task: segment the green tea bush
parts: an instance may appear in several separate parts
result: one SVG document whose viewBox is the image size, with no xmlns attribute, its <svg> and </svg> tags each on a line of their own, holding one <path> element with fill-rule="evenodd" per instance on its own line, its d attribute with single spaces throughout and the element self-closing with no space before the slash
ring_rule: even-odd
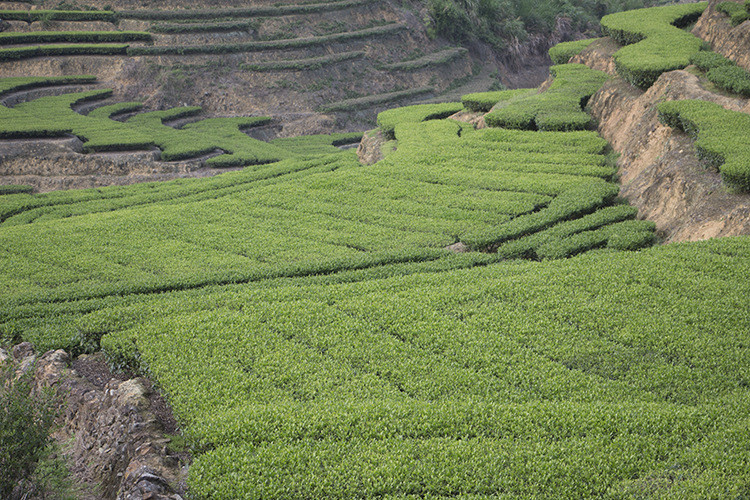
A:
<svg viewBox="0 0 750 500">
<path fill-rule="evenodd" d="M 468 50 L 459 46 L 458 48 L 450 48 L 442 50 L 414 59 L 383 65 L 382 69 L 389 71 L 412 71 L 421 68 L 446 64 L 458 58 L 467 54 Z"/>
<path fill-rule="evenodd" d="M 362 39 L 393 34 L 404 30 L 406 26 L 399 23 L 390 23 L 385 25 L 329 35 L 277 40 L 258 41 L 230 44 L 184 45 L 171 45 L 144 47 L 130 47 L 127 51 L 128 55 L 135 56 L 174 55 L 210 54 L 220 54 L 250 52 L 269 50 L 278 50 L 318 46 L 331 43 Z"/>
<path fill-rule="evenodd" d="M 706 51 L 701 51 L 692 56 L 690 61 L 700 69 L 706 72 L 707 79 L 719 87 L 724 90 L 745 96 L 750 96 L 750 73 L 736 65 L 734 62 L 717 53 Z"/>
<path fill-rule="evenodd" d="M 554 65 L 567 64 L 572 57 L 579 54 L 592 43 L 598 40 L 596 37 L 592 39 L 588 39 L 565 42 L 560 43 L 550 48 L 548 52 L 550 57 Z"/>
<path fill-rule="evenodd" d="M 745 137 L 750 131 L 750 115 L 728 110 L 717 104 L 704 101 L 686 100 L 688 101 L 671 101 L 659 104 L 659 120 L 670 126 L 685 131 L 695 140 L 695 146 L 700 158 L 719 169 L 723 180 L 727 185 L 742 191 L 750 191 L 750 148 L 745 141 L 737 140 L 738 137 Z"/>
<path fill-rule="evenodd" d="M 329 155 L 339 152 L 338 146 L 350 145 L 358 143 L 362 139 L 363 133 L 357 132 L 355 133 L 338 133 L 327 135 L 317 135 L 303 136 L 288 138 L 278 138 L 270 141 L 270 143 L 281 148 L 286 151 L 307 158 Z"/>
<path fill-rule="evenodd" d="M 750 18 L 750 14 L 743 3 L 728 2 L 720 2 L 716 7 L 716 10 L 725 14 L 730 17 L 731 24 L 734 26 L 738 26 Z"/>
<path fill-rule="evenodd" d="M 365 52 L 361 51 L 351 51 L 317 57 L 300 59 L 284 60 L 277 60 L 266 62 L 249 63 L 240 65 L 240 69 L 248 71 L 273 71 L 292 70 L 296 71 L 320 69 L 329 65 L 364 57 Z"/>
<path fill-rule="evenodd" d="M 21 480 L 29 478 L 39 460 L 43 458 L 45 449 L 50 440 L 51 428 L 56 414 L 55 409 L 56 403 L 49 393 L 32 392 L 32 378 L 27 374 L 16 380 L 10 362 L 0 366 L 0 468 L 4 472 L 0 476 L 0 497 L 10 498 L 14 488 Z"/>
<path fill-rule="evenodd" d="M 609 77 L 604 73 L 579 64 L 554 65 L 550 70 L 555 80 L 546 92 L 508 101 L 507 105 L 499 107 L 485 116 L 486 124 L 492 127 L 514 128 L 526 130 L 542 130 L 559 131 L 582 130 L 592 127 L 591 117 L 581 109 L 588 100 Z"/>
<path fill-rule="evenodd" d="M 72 75 L 74 76 L 51 77 L 12 77 L 0 79 L 0 96 L 13 92 L 49 86 L 77 84 L 87 84 L 96 82 L 96 77 L 92 75 Z"/>
<path fill-rule="evenodd" d="M 730 66 L 734 65 L 733 61 L 726 58 L 720 54 L 710 51 L 699 51 L 691 56 L 690 63 L 696 66 L 703 71 L 707 71 L 714 68 L 722 66 Z"/>
<path fill-rule="evenodd" d="M 601 23 L 603 33 L 626 46 L 616 52 L 614 58 L 618 74 L 637 87 L 644 89 L 649 88 L 662 73 L 686 67 L 690 62 L 690 57 L 700 51 L 703 41 L 678 27 L 696 20 L 707 6 L 707 2 L 648 8 L 608 15 L 602 18 Z"/>
<path fill-rule="evenodd" d="M 21 47 L 0 49 L 0 61 L 7 61 L 39 57 L 67 56 L 84 55 L 125 55 L 129 46 L 126 44 L 51 44 L 53 45 L 33 46 L 27 46 Z"/>
<path fill-rule="evenodd" d="M 724 65 L 709 70 L 706 74 L 708 80 L 725 90 L 747 97 L 750 96 L 750 74 L 743 68 L 733 65 Z"/>
<path fill-rule="evenodd" d="M 78 43 L 104 43 L 111 42 L 152 41 L 152 36 L 150 33 L 134 31 L 34 31 L 32 32 L 6 32 L 0 33 L 0 44 L 8 45 L 13 44 Z"/>
<path fill-rule="evenodd" d="M 133 19 L 154 21 L 159 20 L 190 20 L 224 18 L 236 19 L 241 18 L 267 17 L 328 12 L 347 9 L 356 6 L 370 4 L 372 0 L 343 0 L 332 2 L 327 2 L 272 5 L 229 9 L 203 9 L 159 10 L 121 10 L 116 13 L 119 19 Z"/>
<path fill-rule="evenodd" d="M 138 111 L 144 106 L 141 102 L 122 102 L 98 107 L 87 114 L 88 117 L 95 118 L 110 118 L 116 115 Z"/>
<path fill-rule="evenodd" d="M 4 195 L 26 193 L 28 194 L 33 192 L 33 187 L 26 185 L 0 185 L 0 195 Z"/>
<path fill-rule="evenodd" d="M 350 111 L 354 111 L 367 108 L 381 104 L 394 102 L 434 92 L 434 87 L 426 86 L 401 91 L 389 92 L 381 94 L 375 94 L 359 98 L 348 99 L 320 106 L 317 111 L 324 113 Z"/>
<path fill-rule="evenodd" d="M 521 97 L 525 97 L 536 92 L 536 89 L 517 89 L 513 90 L 495 91 L 468 94 L 461 97 L 462 102 L 465 108 L 474 112 L 488 112 L 498 103 L 512 100 Z"/>
<path fill-rule="evenodd" d="M 257 28 L 258 24 L 258 20 L 251 20 L 249 21 L 234 21 L 209 23 L 203 22 L 177 23 L 170 23 L 154 24 L 149 28 L 151 32 L 168 34 L 191 33 L 229 32 L 236 31 L 246 31 Z"/>
<path fill-rule="evenodd" d="M 117 15 L 111 11 L 77 11 L 55 10 L 34 9 L 32 10 L 0 10 L 0 19 L 24 21 L 29 23 L 41 21 L 79 21 L 94 22 L 99 21 L 117 23 Z"/>
<path fill-rule="evenodd" d="M 460 103 L 441 103 L 437 104 L 426 104 L 395 108 L 379 113 L 377 119 L 377 124 L 384 136 L 388 139 L 395 139 L 395 129 L 398 124 L 414 123 L 418 123 L 423 121 L 446 118 L 462 110 L 464 106 Z"/>
</svg>

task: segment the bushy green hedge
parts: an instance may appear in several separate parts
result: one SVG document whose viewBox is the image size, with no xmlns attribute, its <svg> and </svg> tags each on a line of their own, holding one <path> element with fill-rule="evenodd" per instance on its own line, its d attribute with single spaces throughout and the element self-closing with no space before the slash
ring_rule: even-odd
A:
<svg viewBox="0 0 750 500">
<path fill-rule="evenodd" d="M 448 48 L 450 49 L 441 50 L 415 59 L 382 65 L 382 69 L 390 71 L 410 71 L 426 67 L 445 64 L 457 58 L 465 55 L 469 51 L 464 48 Z"/>
<path fill-rule="evenodd" d="M 750 96 L 750 74 L 745 69 L 738 66 L 732 61 L 717 53 L 706 51 L 702 51 L 695 54 L 690 61 L 702 70 L 706 72 L 706 77 L 719 88 L 745 96 Z"/>
<path fill-rule="evenodd" d="M 553 64 L 559 65 L 560 64 L 567 64 L 572 57 L 579 54 L 592 43 L 599 39 L 595 38 L 590 39 L 586 39 L 559 43 L 550 48 L 548 52 Z"/>
<path fill-rule="evenodd" d="M 395 129 L 397 125 L 408 123 L 417 123 L 430 120 L 446 118 L 462 110 L 464 106 L 460 103 L 441 103 L 437 104 L 423 104 L 396 108 L 379 113 L 377 119 L 377 124 L 384 136 L 388 139 L 395 139 Z"/>
<path fill-rule="evenodd" d="M 361 58 L 365 56 L 365 51 L 352 51 L 318 57 L 288 60 L 279 60 L 264 62 L 241 64 L 240 69 L 248 71 L 269 71 L 292 70 L 296 71 L 318 69 L 340 62 Z"/>
<path fill-rule="evenodd" d="M 750 136 L 750 115 L 728 110 L 717 104 L 705 101 L 688 100 L 661 103 L 658 108 L 661 121 L 670 126 L 681 129 L 693 137 L 699 157 L 718 169 L 725 183 L 730 186 L 743 191 L 750 191 L 750 144 L 744 139 Z"/>
<path fill-rule="evenodd" d="M 140 103 L 124 103 L 93 110 L 89 115 L 82 115 L 72 110 L 71 106 L 84 102 L 93 101 L 111 96 L 112 91 L 106 88 L 85 92 L 44 97 L 17 105 L 13 108 L 0 107 L 0 138 L 16 138 L 56 136 L 71 133 L 83 139 L 85 152 L 147 149 L 157 145 L 162 151 L 162 159 L 170 161 L 182 160 L 207 154 L 219 149 L 224 153 L 205 161 L 210 166 L 220 168 L 253 165 L 273 162 L 293 155 L 274 145 L 253 139 L 243 133 L 243 129 L 268 123 L 269 117 L 210 118 L 186 125 L 181 130 L 165 125 L 162 121 L 198 114 L 202 109 L 198 107 L 189 107 L 139 114 L 122 123 L 108 118 L 114 113 L 134 110 L 140 108 Z M 16 80 L 6 85 L 8 89 L 12 83 L 19 85 L 29 85 L 26 81 Z"/>
<path fill-rule="evenodd" d="M 204 22 L 163 24 L 155 24 L 150 27 L 150 31 L 158 33 L 174 34 L 183 33 L 200 33 L 219 32 L 246 31 L 257 28 L 258 24 L 258 20 L 251 20 L 249 21 L 235 21 L 208 23 Z"/>
<path fill-rule="evenodd" d="M 51 77 L 12 77 L 0 79 L 0 96 L 10 92 L 25 90 L 42 87 L 50 86 L 74 84 L 88 84 L 96 82 L 96 77 L 92 75 L 71 75 L 73 76 Z"/>
<path fill-rule="evenodd" d="M 115 43 L 137 41 L 152 41 L 152 36 L 150 33 L 134 31 L 35 31 L 31 32 L 6 32 L 0 33 L 0 44 L 8 45 L 13 44 L 31 44 L 62 43 L 105 43 L 110 42 Z"/>
<path fill-rule="evenodd" d="M 536 89 L 514 89 L 516 90 L 494 91 L 468 94 L 461 97 L 462 102 L 465 108 L 474 112 L 487 112 L 491 110 L 493 106 L 500 102 L 510 101 L 510 100 L 536 93 Z"/>
<path fill-rule="evenodd" d="M 696 66 L 703 71 L 707 71 L 720 66 L 727 66 L 734 65 L 734 62 L 717 53 L 712 51 L 705 50 L 697 52 L 690 57 L 690 63 Z"/>
<path fill-rule="evenodd" d="M 361 39 L 387 35 L 399 32 L 407 28 L 404 24 L 397 23 L 391 23 L 384 25 L 360 30 L 320 36 L 279 40 L 259 41 L 231 44 L 187 45 L 175 45 L 144 47 L 131 47 L 126 51 L 130 55 L 135 56 L 207 54 L 218 54 L 252 52 L 268 50 L 276 50 L 309 47 L 344 41 Z"/>
<path fill-rule="evenodd" d="M 336 2 L 314 3 L 306 3 L 270 6 L 263 6 L 229 9 L 220 8 L 216 9 L 142 10 L 122 10 L 117 12 L 117 17 L 125 19 L 154 20 L 190 20 L 224 18 L 250 18 L 266 16 L 282 16 L 296 14 L 302 14 L 328 12 L 345 9 L 357 6 L 370 4 L 373 0 L 345 0 Z"/>
<path fill-rule="evenodd" d="M 601 20 L 603 33 L 626 46 L 616 52 L 614 58 L 618 74 L 634 85 L 643 89 L 649 88 L 662 73 L 686 67 L 690 62 L 690 57 L 701 49 L 703 41 L 678 27 L 697 19 L 706 8 L 707 2 L 675 5 L 628 11 L 606 16 Z"/>
<path fill-rule="evenodd" d="M 87 55 L 126 55 L 129 46 L 126 44 L 59 44 L 55 45 L 31 46 L 0 49 L 0 61 L 8 61 L 39 57 Z"/>
<path fill-rule="evenodd" d="M 40 21 L 101 21 L 114 23 L 117 22 L 117 15 L 111 11 L 75 11 L 33 9 L 35 10 L 0 10 L 0 19 L 5 20 L 14 20 L 25 21 L 29 23 Z"/>
<path fill-rule="evenodd" d="M 746 8 L 745 4 L 732 2 L 722 2 L 717 5 L 716 10 L 730 16 L 731 25 L 736 26 L 750 19 L 750 14 Z"/>
<path fill-rule="evenodd" d="M 590 97 L 597 91 L 608 77 L 605 73 L 592 69 L 580 64 L 555 65 L 550 70 L 555 80 L 547 91 L 511 101 L 505 106 L 495 110 L 485 116 L 485 120 L 488 126 L 533 130 L 545 130 L 558 131 L 581 130 L 591 127 L 592 119 L 582 108 Z"/>
<path fill-rule="evenodd" d="M 348 99 L 321 106 L 317 109 L 323 113 L 350 111 L 354 111 L 371 107 L 380 104 L 399 101 L 405 99 L 434 92 L 434 87 L 426 86 L 400 91 L 391 92 L 380 94 L 375 94 L 359 98 Z"/>
<path fill-rule="evenodd" d="M 24 185 L 0 185 L 0 195 L 19 194 L 28 194 L 32 193 L 34 189 L 32 186 Z"/>
</svg>

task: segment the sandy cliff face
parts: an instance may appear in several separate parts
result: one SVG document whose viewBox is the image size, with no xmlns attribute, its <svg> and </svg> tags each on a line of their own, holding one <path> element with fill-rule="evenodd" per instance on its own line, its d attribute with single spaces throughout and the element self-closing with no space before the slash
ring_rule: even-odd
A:
<svg viewBox="0 0 750 500">
<path fill-rule="evenodd" d="M 662 75 L 647 92 L 636 89 L 620 78 L 615 77 L 604 85 L 591 99 L 588 109 L 599 122 L 599 131 L 620 155 L 618 163 L 623 195 L 639 208 L 640 217 L 653 220 L 666 242 L 699 240 L 714 237 L 750 234 L 750 195 L 730 192 L 722 183 L 718 172 L 704 166 L 696 156 L 692 140 L 685 134 L 659 123 L 656 107 L 658 103 L 667 100 L 700 99 L 715 102 L 730 110 L 750 112 L 748 100 L 717 95 L 704 89 L 698 77 L 687 71 L 675 71 Z M 612 55 L 618 48 L 611 40 L 605 39 L 596 43 L 572 60 L 613 73 Z"/>
</svg>

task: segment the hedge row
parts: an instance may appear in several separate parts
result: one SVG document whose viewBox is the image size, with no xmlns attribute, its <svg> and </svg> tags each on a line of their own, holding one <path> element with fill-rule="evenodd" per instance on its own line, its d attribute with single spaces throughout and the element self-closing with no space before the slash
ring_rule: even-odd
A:
<svg viewBox="0 0 750 500">
<path fill-rule="evenodd" d="M 60 44 L 57 45 L 30 46 L 4 49 L 0 49 L 0 61 L 7 61 L 24 59 L 38 57 L 45 57 L 79 55 L 126 55 L 129 46 L 126 44 Z"/>
<path fill-rule="evenodd" d="M 464 48 L 448 48 L 450 49 L 441 50 L 412 60 L 382 65 L 382 69 L 389 71 L 410 71 L 427 67 L 445 64 L 457 58 L 467 54 L 468 50 Z"/>
<path fill-rule="evenodd" d="M 690 57 L 701 49 L 703 41 L 678 27 L 696 20 L 706 8 L 707 2 L 674 5 L 622 12 L 605 16 L 601 21 L 603 33 L 626 46 L 616 52 L 614 58 L 618 74 L 634 85 L 643 89 L 649 88 L 662 73 L 686 67 L 690 62 Z"/>
<path fill-rule="evenodd" d="M 554 65 L 567 64 L 572 57 L 579 54 L 592 43 L 598 40 L 596 37 L 592 39 L 588 39 L 573 41 L 559 43 L 556 45 L 550 48 L 548 52 L 550 57 Z"/>
<path fill-rule="evenodd" d="M 717 53 L 706 51 L 701 51 L 691 57 L 690 62 L 706 72 L 706 78 L 720 88 L 746 97 L 750 95 L 750 74 L 745 69 L 738 66 L 732 61 L 724 57 Z"/>
<path fill-rule="evenodd" d="M 12 108 L 0 108 L 0 137 L 11 138 L 58 136 L 69 132 L 83 139 L 84 151 L 102 151 L 146 149 L 155 146 L 161 147 L 163 160 L 174 161 L 205 155 L 218 149 L 225 153 L 205 161 L 208 165 L 219 168 L 253 165 L 273 162 L 293 155 L 276 146 L 253 139 L 241 131 L 246 128 L 266 123 L 271 119 L 263 117 L 210 118 L 186 125 L 181 130 L 164 125 L 162 121 L 196 114 L 202 110 L 196 107 L 175 108 L 170 110 L 139 114 L 123 123 L 109 119 L 112 113 L 135 110 L 139 103 L 126 103 L 94 110 L 87 116 L 76 113 L 70 107 L 76 104 L 110 97 L 112 90 L 100 89 L 87 92 L 45 97 L 20 104 Z"/>
<path fill-rule="evenodd" d="M 151 33 L 132 31 L 54 31 L 36 31 L 32 32 L 6 32 L 0 33 L 0 44 L 6 45 L 15 44 L 27 44 L 68 43 L 105 43 L 110 42 L 115 43 L 124 42 L 141 41 L 152 42 L 152 37 Z"/>
<path fill-rule="evenodd" d="M 534 130 L 554 130 L 558 131 L 583 130 L 592 127 L 592 119 L 582 108 L 588 100 L 609 77 L 604 73 L 579 64 L 554 65 L 550 70 L 554 80 L 548 91 L 513 100 L 484 116 L 486 123 L 492 127 L 498 127 Z"/>
<path fill-rule="evenodd" d="M 345 9 L 361 5 L 371 5 L 373 0 L 345 0 L 335 2 L 265 6 L 230 9 L 212 9 L 208 10 L 196 9 L 170 10 L 122 10 L 117 12 L 118 17 L 124 19 L 155 20 L 190 20 L 224 18 L 251 18 L 263 16 L 282 16 L 296 14 L 303 14 L 329 12 Z"/>
<path fill-rule="evenodd" d="M 506 102 L 518 98 L 525 97 L 538 91 L 535 89 L 514 89 L 516 90 L 494 91 L 468 94 L 461 97 L 461 100 L 465 108 L 474 112 L 489 112 L 494 106 L 500 102 Z"/>
<path fill-rule="evenodd" d="M 96 76 L 90 75 L 76 75 L 72 76 L 50 77 L 12 77 L 0 79 L 0 96 L 12 92 L 36 88 L 72 84 L 87 84 L 96 82 Z"/>
<path fill-rule="evenodd" d="M 278 138 L 270 141 L 270 143 L 281 148 L 286 151 L 307 158 L 314 158 L 320 156 L 329 155 L 340 152 L 339 146 L 351 145 L 357 143 L 362 139 L 363 133 L 359 132 L 353 133 L 336 133 L 328 135 L 315 135 L 286 138 Z"/>
<path fill-rule="evenodd" d="M 397 23 L 391 23 L 386 25 L 354 31 L 321 36 L 280 40 L 260 41 L 231 44 L 197 45 L 180 45 L 145 47 L 130 47 L 127 51 L 128 55 L 137 56 L 166 55 L 211 54 L 218 54 L 251 52 L 269 50 L 277 50 L 315 46 L 337 42 L 389 35 L 406 29 L 405 25 Z"/>
<path fill-rule="evenodd" d="M 110 11 L 76 11 L 54 10 L 0 10 L 0 20 L 12 20 L 25 21 L 29 23 L 40 21 L 100 21 L 113 23 L 117 23 L 117 13 Z"/>
<path fill-rule="evenodd" d="M 0 185 L 0 195 L 19 194 L 29 194 L 33 193 L 34 189 L 32 186 L 26 185 Z"/>
<path fill-rule="evenodd" d="M 368 108 L 380 104 L 394 102 L 434 92 L 434 87 L 428 86 L 405 90 L 380 94 L 375 94 L 359 98 L 347 99 L 318 107 L 318 111 L 325 113 L 351 111 L 355 111 Z"/>
<path fill-rule="evenodd" d="M 685 101 L 673 101 L 662 103 L 658 106 L 660 120 L 669 126 L 683 130 L 693 138 L 699 157 L 719 170 L 724 181 L 727 185 L 742 191 L 750 191 L 750 146 L 744 139 L 750 135 L 750 116 L 744 113 L 730 111 L 717 104 L 705 101 L 689 100 Z"/>
<path fill-rule="evenodd" d="M 177 23 L 169 24 L 165 23 L 152 25 L 149 29 L 153 32 L 170 34 L 185 33 L 231 32 L 238 31 L 248 31 L 257 28 L 258 24 L 258 20 L 251 20 L 249 21 L 236 21 L 208 23 Z"/>
<path fill-rule="evenodd" d="M 744 4 L 732 2 L 722 2 L 717 5 L 717 11 L 721 12 L 730 17 L 731 24 L 734 26 L 741 24 L 750 18 L 750 14 Z"/>
<path fill-rule="evenodd" d="M 280 60 L 265 62 L 242 64 L 240 68 L 247 71 L 257 71 L 261 72 L 268 71 L 295 70 L 295 71 L 319 69 L 335 63 L 361 58 L 365 56 L 365 51 L 352 51 L 318 57 L 288 60 Z"/>
<path fill-rule="evenodd" d="M 422 104 L 396 108 L 379 113 L 377 117 L 377 124 L 384 136 L 389 140 L 395 139 L 395 129 L 398 124 L 417 123 L 430 120 L 446 118 L 462 110 L 464 106 L 460 103 L 440 103 L 438 104 Z"/>
</svg>

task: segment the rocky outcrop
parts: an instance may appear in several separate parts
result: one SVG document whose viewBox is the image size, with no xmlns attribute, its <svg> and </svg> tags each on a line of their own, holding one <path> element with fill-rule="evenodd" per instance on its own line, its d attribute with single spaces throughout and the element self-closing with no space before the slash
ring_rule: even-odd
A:
<svg viewBox="0 0 750 500">
<path fill-rule="evenodd" d="M 750 70 L 750 25 L 747 21 L 735 27 L 732 26 L 727 15 L 720 12 L 716 9 L 717 5 L 725 0 L 710 0 L 708 7 L 695 26 L 692 33 L 710 44 L 711 49 L 734 61 L 743 68 Z M 736 3 L 745 3 L 742 1 Z"/>
<path fill-rule="evenodd" d="M 17 374 L 33 372 L 35 389 L 50 388 L 64 401 L 58 419 L 60 426 L 53 437 L 62 444 L 75 479 L 87 490 L 84 499 L 148 500 L 180 500 L 185 489 L 184 478 L 186 471 L 179 457 L 169 453 L 163 425 L 154 413 L 153 395 L 148 382 L 139 378 L 127 379 L 113 378 L 104 367 L 101 355 L 81 356 L 71 368 L 71 359 L 64 350 L 49 351 L 41 356 L 36 355 L 28 342 L 13 347 L 12 356 L 0 349 L 0 364 L 12 362 Z M 87 376 L 82 376 L 79 371 L 85 372 Z"/>
<path fill-rule="evenodd" d="M 383 159 L 382 147 L 387 141 L 378 128 L 365 133 L 357 149 L 357 154 L 360 162 L 364 165 L 371 165 Z"/>
</svg>

